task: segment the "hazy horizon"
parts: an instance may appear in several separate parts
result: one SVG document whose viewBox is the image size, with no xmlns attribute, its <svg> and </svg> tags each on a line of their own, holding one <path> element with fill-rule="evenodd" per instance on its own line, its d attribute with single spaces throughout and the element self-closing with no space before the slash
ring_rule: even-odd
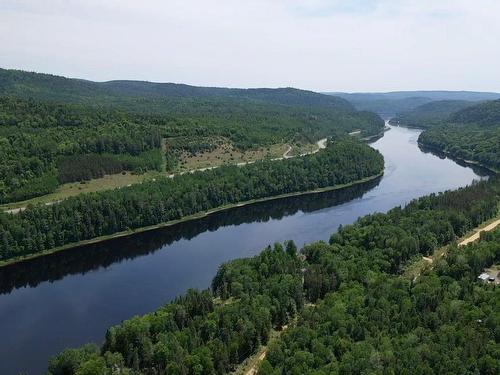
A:
<svg viewBox="0 0 500 375">
<path fill-rule="evenodd" d="M 198 86 L 252 88 L 261 87 L 292 87 L 320 92 L 346 92 L 350 93 L 434 90 L 500 92 L 500 74 L 496 68 L 500 59 L 500 50 L 498 46 L 500 2 L 492 0 L 444 0 L 439 2 L 427 0 L 329 0 L 257 0 L 250 2 L 223 0 L 147 0 L 139 2 L 128 0 L 74 0 L 66 1 L 4 0 L 0 5 L 0 24 L 2 67 L 52 74 L 95 81 L 126 80 L 181 83 Z"/>
<path fill-rule="evenodd" d="M 285 86 L 268 87 L 264 86 L 249 87 L 231 86 L 219 86 L 215 85 L 209 86 L 200 86 L 188 84 L 181 82 L 168 82 L 127 79 L 115 79 L 103 81 L 97 81 L 85 78 L 64 76 L 59 74 L 27 70 L 0 66 L 0 69 L 25 71 L 30 73 L 51 74 L 49 75 L 60 76 L 66 78 L 101 83 L 116 81 L 126 81 L 145 82 L 155 84 L 169 84 L 188 85 L 198 87 L 226 88 L 231 89 L 254 89 L 273 88 L 278 89 L 289 88 L 313 91 L 314 92 L 325 94 L 382 94 L 405 93 L 405 92 L 412 93 L 419 92 L 423 93 L 428 92 L 460 92 L 500 94 L 500 91 L 485 91 L 463 90 L 444 90 L 438 89 L 434 90 L 422 89 L 398 90 L 386 91 L 356 91 L 352 92 L 344 91 L 332 91 L 328 90 L 324 91 L 318 91 L 300 88 L 301 87 Z"/>
</svg>

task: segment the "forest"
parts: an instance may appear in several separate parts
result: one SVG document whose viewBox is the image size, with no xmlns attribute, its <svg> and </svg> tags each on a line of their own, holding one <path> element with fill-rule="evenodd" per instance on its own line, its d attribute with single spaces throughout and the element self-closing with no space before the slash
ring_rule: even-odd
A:
<svg viewBox="0 0 500 375">
<path fill-rule="evenodd" d="M 167 222 L 228 205 L 285 194 L 307 191 L 351 183 L 381 174 L 384 167 L 383 157 L 378 151 L 348 136 L 332 139 L 325 149 L 315 154 L 297 158 L 278 161 L 264 161 L 244 166 L 228 166 L 208 171 L 178 175 L 172 178 L 165 177 L 115 190 L 84 194 L 64 200 L 56 204 L 31 206 L 16 214 L 0 213 L 0 260 L 4 261 L 12 258 L 34 254 L 80 241 Z"/>
<path fill-rule="evenodd" d="M 488 100 L 494 94 L 433 92 L 372 94 L 344 94 L 357 103 L 353 105 L 343 98 L 295 89 L 231 89 L 133 81 L 95 82 L 0 68 L 0 195 L 0 204 L 15 202 L 53 192 L 65 183 L 90 180 L 111 174 L 156 172 L 156 178 L 121 188 L 74 196 L 51 205 L 30 205 L 16 214 L 0 212 L 0 265 L 70 247 L 89 240 L 126 234 L 266 198 L 342 186 L 380 176 L 385 169 L 382 154 L 346 134 L 359 129 L 362 137 L 379 134 L 385 125 L 378 115 L 356 109 L 375 108 L 382 113 L 396 101 L 400 109 L 413 111 L 399 118 L 407 125 L 425 120 L 429 127 L 419 137 L 420 145 L 499 170 L 500 100 L 473 105 L 465 100 Z M 99 375 L 227 374 L 239 369 L 266 344 L 268 353 L 258 368 L 258 375 L 298 374 L 498 374 L 500 370 L 500 299 L 498 288 L 476 279 L 483 269 L 500 262 L 500 230 L 481 235 L 479 242 L 459 248 L 456 240 L 487 220 L 498 217 L 500 197 L 500 179 L 494 176 L 458 190 L 428 195 L 386 212 L 368 215 L 332 234 L 328 242 L 311 243 L 299 250 L 292 240 L 266 247 L 258 256 L 222 263 L 208 290 L 190 290 L 152 313 L 134 317 L 108 329 L 103 343 L 65 350 L 49 361 L 48 375 Z M 297 142 L 312 143 L 328 137 L 327 148 L 314 154 L 285 160 L 263 160 L 242 166 L 230 165 L 207 171 L 172 175 L 183 154 L 200 155 L 227 143 L 240 152 Z M 407 268 L 446 246 L 446 251 L 415 278 L 406 276 Z M 101 248 L 99 256 L 120 259 L 128 253 L 138 255 L 135 249 L 121 249 L 123 254 L 104 254 Z M 5 289 L 24 284 L 22 276 L 14 275 Z M 193 221 L 191 232 L 203 230 Z M 95 249 L 79 256 L 97 256 Z M 93 268 L 91 260 L 81 267 Z M 169 239 L 181 235 L 173 230 Z"/>
<path fill-rule="evenodd" d="M 477 276 L 488 266 L 500 260 L 500 230 L 483 237 L 480 243 L 461 248 L 453 247 L 445 259 L 440 260 L 433 269 L 423 274 L 414 282 L 384 273 L 370 273 L 362 279 L 350 279 L 333 293 L 328 294 L 313 307 L 304 310 L 297 325 L 285 333 L 281 339 L 270 347 L 267 358 L 262 365 L 259 374 L 395 374 L 496 374 L 500 371 L 498 335 L 499 326 L 500 288 L 477 281 Z M 320 266 L 324 261 L 319 258 Z"/>
<path fill-rule="evenodd" d="M 496 100 L 479 104 L 456 112 L 450 115 L 449 118 L 438 125 L 432 127 L 421 134 L 419 138 L 419 143 L 426 147 L 449 154 L 453 157 L 479 163 L 495 171 L 500 170 L 500 100 Z"/>
<path fill-rule="evenodd" d="M 423 374 L 434 373 L 495 374 L 499 371 L 499 289 L 476 280 L 482 269 L 500 260 L 499 231 L 483 235 L 479 243 L 458 248 L 454 241 L 480 223 L 497 215 L 500 192 L 500 182 L 496 177 L 464 188 L 417 199 L 403 208 L 397 207 L 384 214 L 369 215 L 333 234 L 329 243 L 321 242 L 307 245 L 299 252 L 294 243 L 276 244 L 255 257 L 228 262 L 220 267 L 210 290 L 198 291 L 192 290 L 151 314 L 135 317 L 109 329 L 103 346 L 90 345 L 66 350 L 49 362 L 49 375 L 69 374 L 223 374 L 231 372 L 270 338 L 272 332 L 278 332 L 278 338 L 270 342 L 267 355 L 260 367 L 258 374 L 357 374 L 374 373 Z M 449 252 L 415 280 L 409 280 L 401 275 L 407 263 L 450 243 Z"/>
<path fill-rule="evenodd" d="M 347 101 L 334 97 L 296 89 L 255 89 L 251 90 L 208 88 L 129 81 L 118 81 L 99 83 L 41 74 L 0 69 L 0 156 L 4 162 L 0 168 L 0 204 L 24 200 L 53 192 L 63 183 L 86 180 L 124 171 L 140 174 L 146 171 L 171 171 L 178 165 L 181 152 L 196 155 L 213 150 L 221 140 L 242 152 L 279 144 L 298 142 L 313 143 L 322 138 L 349 133 L 354 130 L 361 130 L 363 135 L 379 134 L 384 125 L 382 119 L 373 113 L 356 111 Z"/>
</svg>

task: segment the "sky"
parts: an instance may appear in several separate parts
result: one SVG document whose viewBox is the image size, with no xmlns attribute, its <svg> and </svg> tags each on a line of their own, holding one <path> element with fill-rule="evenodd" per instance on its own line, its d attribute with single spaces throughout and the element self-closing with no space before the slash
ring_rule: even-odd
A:
<svg viewBox="0 0 500 375">
<path fill-rule="evenodd" d="M 127 79 L 183 83 L 204 86 L 247 87 L 294 87 L 319 91 L 340 91 L 355 92 L 430 89 L 500 91 L 500 0 L 490 0 L 211 0 L 0 0 L 0 67 L 41 72 L 99 81 Z"/>
</svg>

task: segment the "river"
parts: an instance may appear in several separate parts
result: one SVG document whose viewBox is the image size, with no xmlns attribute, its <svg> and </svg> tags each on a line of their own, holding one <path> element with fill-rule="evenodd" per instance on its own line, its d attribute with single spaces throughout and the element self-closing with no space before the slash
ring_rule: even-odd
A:
<svg viewBox="0 0 500 375">
<path fill-rule="evenodd" d="M 152 311 L 190 288 L 207 288 L 219 265 L 231 259 L 256 255 L 268 244 L 293 239 L 298 245 L 328 238 L 341 225 L 352 223 L 360 216 L 402 205 L 419 196 L 467 185 L 484 173 L 420 150 L 416 144 L 420 130 L 392 127 L 384 136 L 371 145 L 385 156 L 385 175 L 376 181 L 338 191 L 267 202 L 222 212 L 206 218 L 155 231 L 74 249 L 31 261 L 0 269 L 0 375 L 44 374 L 49 357 L 68 347 L 74 347 L 89 342 L 101 342 L 108 327 L 135 315 Z"/>
</svg>

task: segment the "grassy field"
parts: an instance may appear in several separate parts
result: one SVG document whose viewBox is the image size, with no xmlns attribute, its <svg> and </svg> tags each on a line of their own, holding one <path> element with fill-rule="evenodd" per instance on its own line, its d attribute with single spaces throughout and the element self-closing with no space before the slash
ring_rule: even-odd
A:
<svg viewBox="0 0 500 375">
<path fill-rule="evenodd" d="M 23 201 L 1 205 L 0 208 L 4 210 L 15 209 L 21 207 L 25 207 L 30 204 L 45 204 L 62 200 L 69 197 L 83 193 L 87 193 L 119 188 L 157 177 L 159 172 L 150 172 L 140 175 L 138 175 L 127 172 L 123 174 L 106 175 L 102 178 L 95 179 L 82 183 L 79 182 L 63 184 L 53 193 L 38 197 Z"/>
<path fill-rule="evenodd" d="M 53 193 L 23 201 L 21 201 L 0 205 L 0 210 L 8 211 L 21 209 L 29 205 L 44 204 L 51 204 L 79 194 L 109 190 L 123 187 L 138 183 L 158 177 L 161 173 L 153 171 L 139 175 L 128 172 L 110 175 L 84 182 L 78 182 L 63 184 Z M 232 165 L 240 163 L 251 162 L 259 160 L 281 158 L 290 146 L 286 144 L 276 144 L 269 147 L 245 152 L 234 150 L 230 144 L 224 143 L 212 152 L 201 153 L 195 156 L 185 154 L 181 156 L 181 161 L 176 169 L 174 173 L 180 173 L 203 168 L 226 165 Z M 318 149 L 317 144 L 304 144 L 299 143 L 291 145 L 291 151 L 286 155 L 295 156 L 312 152 Z"/>
<path fill-rule="evenodd" d="M 269 159 L 282 157 L 285 152 L 289 147 L 285 144 L 276 144 L 269 147 L 243 152 L 236 150 L 228 143 L 224 143 L 213 151 L 201 153 L 194 156 L 187 153 L 181 154 L 181 159 L 179 164 L 174 173 L 184 172 L 190 170 L 225 165 L 229 165 L 260 160 L 265 159 Z"/>
<path fill-rule="evenodd" d="M 291 145 L 292 148 L 288 155 L 293 157 L 295 156 L 299 156 L 303 154 L 309 154 L 317 150 L 319 146 L 315 143 L 311 144 L 311 143 L 306 144 L 300 143 L 295 143 Z"/>
</svg>

